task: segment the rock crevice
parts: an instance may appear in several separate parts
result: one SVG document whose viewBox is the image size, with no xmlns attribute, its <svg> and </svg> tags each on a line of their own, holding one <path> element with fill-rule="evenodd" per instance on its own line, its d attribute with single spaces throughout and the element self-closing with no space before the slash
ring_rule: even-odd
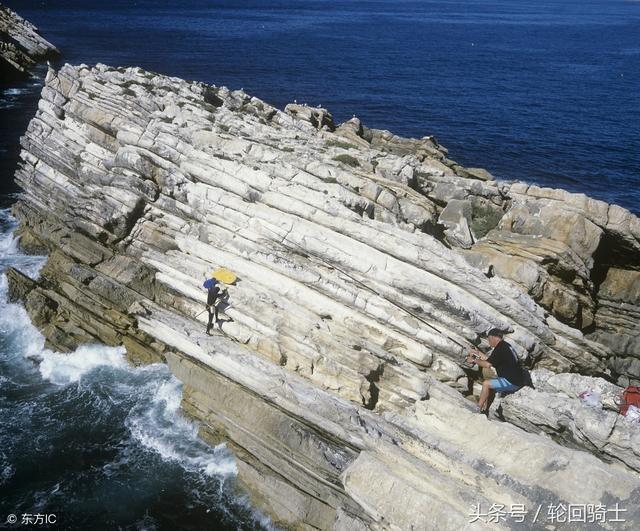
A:
<svg viewBox="0 0 640 531">
<path fill-rule="evenodd" d="M 588 431 L 576 420 L 563 423 L 539 410 L 539 423 L 522 421 L 530 411 L 516 399 L 502 403 L 507 423 L 487 422 L 459 392 L 470 387 L 461 364 L 464 350 L 480 343 L 484 331 L 497 325 L 509 333 L 520 354 L 555 372 L 579 372 L 621 382 L 638 381 L 637 260 L 640 249 L 638 219 L 628 212 L 584 196 L 517 183 L 498 183 L 486 171 L 458 166 L 434 138 L 408 139 L 365 127 L 357 118 L 336 126 L 328 110 L 292 105 L 281 111 L 244 93 L 132 69 L 65 65 L 59 72 L 49 70 L 39 107 L 22 140 L 22 161 L 15 177 L 25 193 L 14 207 L 24 248 L 45 249 L 50 256 L 38 283 L 10 270 L 11 285 L 53 348 L 66 351 L 85 341 L 125 345 L 132 361 L 165 361 L 184 383 L 183 410 L 201 423 L 200 434 L 211 443 L 225 439 L 238 455 L 238 480 L 279 523 L 301 528 L 367 529 L 456 528 L 466 525 L 471 504 L 620 501 L 624 505 L 640 485 L 635 454 L 614 430 Z M 222 265 L 239 276 L 212 336 L 205 335 L 203 276 Z M 552 440 L 538 431 L 552 423 L 567 436 Z M 637 506 L 628 505 L 629 522 L 640 522 Z M 612 248 L 613 263 L 606 262 L 601 242 Z M 609 463 L 617 448 L 625 448 L 617 466 Z M 525 468 L 519 462 L 524 453 L 532 458 Z"/>
</svg>

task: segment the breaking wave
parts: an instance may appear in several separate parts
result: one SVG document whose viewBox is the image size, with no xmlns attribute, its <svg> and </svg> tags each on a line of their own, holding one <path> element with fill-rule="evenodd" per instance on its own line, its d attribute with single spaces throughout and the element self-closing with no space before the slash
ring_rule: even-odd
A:
<svg viewBox="0 0 640 531">
<path fill-rule="evenodd" d="M 52 513 L 61 515 L 67 529 L 94 527 L 96 522 L 107 522 L 111 528 L 136 529 L 174 528 L 179 529 L 272 529 L 272 524 L 254 511 L 235 489 L 236 463 L 233 455 L 223 444 L 212 449 L 197 436 L 198 426 L 183 416 L 180 409 L 182 385 L 163 363 L 134 368 L 127 362 L 123 348 L 96 344 L 84 345 L 69 353 L 55 352 L 45 346 L 45 338 L 31 323 L 24 306 L 8 302 L 8 284 L 4 270 L 10 265 L 35 279 L 39 274 L 45 258 L 23 255 L 13 234 L 15 221 L 7 210 L 0 210 L 0 421 L 0 489 L 8 494 L 0 497 L 0 514 Z"/>
</svg>

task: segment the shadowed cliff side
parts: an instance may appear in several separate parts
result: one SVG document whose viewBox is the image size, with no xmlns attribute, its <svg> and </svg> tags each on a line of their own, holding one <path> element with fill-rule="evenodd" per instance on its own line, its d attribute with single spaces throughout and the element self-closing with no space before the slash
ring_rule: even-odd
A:
<svg viewBox="0 0 640 531">
<path fill-rule="evenodd" d="M 459 392 L 470 385 L 459 364 L 466 348 L 480 343 L 482 333 L 494 325 L 509 331 L 522 356 L 553 372 L 576 372 L 622 384 L 640 379 L 638 272 L 640 253 L 640 220 L 624 209 L 575 194 L 516 183 L 498 183 L 484 170 L 459 167 L 434 138 L 405 139 L 363 126 L 357 118 L 336 126 L 328 110 L 292 105 L 281 111 L 243 92 L 165 77 L 140 70 L 79 66 L 49 72 L 38 111 L 22 140 L 22 163 L 15 177 L 25 193 L 15 207 L 23 248 L 46 249 L 50 256 L 38 283 L 9 272 L 14 297 L 21 298 L 51 346 L 64 351 L 86 341 L 125 345 L 133 361 L 164 360 L 185 384 L 184 411 L 200 421 L 205 440 L 227 440 L 239 458 L 239 478 L 259 505 L 285 525 L 326 529 L 463 527 L 472 504 L 622 503 L 629 523 L 638 522 L 638 478 L 632 440 L 620 444 L 622 460 L 575 437 L 542 437 L 504 400 L 505 417 L 515 424 L 488 422 Z M 240 281 L 231 288 L 227 318 L 211 337 L 204 335 L 202 276 L 220 265 L 237 272 Z"/>
<path fill-rule="evenodd" d="M 38 30 L 35 26 L 21 17 L 15 12 L 0 4 L 0 85 L 5 85 L 25 79 L 38 62 L 59 56 L 59 52 L 56 47 L 39 35 Z"/>
</svg>

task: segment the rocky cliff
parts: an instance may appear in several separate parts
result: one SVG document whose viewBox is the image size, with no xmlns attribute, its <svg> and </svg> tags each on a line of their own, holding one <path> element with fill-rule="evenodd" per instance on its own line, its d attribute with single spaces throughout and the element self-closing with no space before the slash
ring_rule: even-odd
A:
<svg viewBox="0 0 640 531">
<path fill-rule="evenodd" d="M 35 26 L 21 17 L 15 12 L 0 4 L 0 85 L 20 80 L 26 78 L 31 70 L 40 60 L 56 57 L 60 54 L 56 47 L 42 37 Z"/>
<path fill-rule="evenodd" d="M 65 351 L 87 341 L 125 346 L 133 362 L 165 361 L 184 383 L 183 410 L 200 422 L 201 435 L 212 443 L 225 440 L 238 456 L 238 480 L 255 502 L 281 524 L 297 528 L 344 529 L 457 529 L 469 525 L 472 506 L 546 508 L 555 504 L 620 504 L 628 528 L 640 523 L 639 427 L 616 414 L 612 404 L 595 412 L 576 398 L 582 388 L 599 388 L 614 396 L 623 384 L 640 380 L 640 220 L 624 209 L 575 194 L 518 183 L 497 182 L 485 170 L 459 167 L 433 137 L 406 139 L 366 127 L 355 118 L 337 126 L 325 109 L 290 104 L 283 112 L 243 92 L 165 77 L 140 70 L 81 66 L 49 71 L 37 112 L 22 140 L 22 163 L 15 176 L 25 193 L 15 207 L 23 248 L 48 251 L 49 259 L 37 283 L 10 270 L 11 287 L 54 348 Z M 465 349 L 481 343 L 483 331 L 495 326 L 507 330 L 520 355 L 536 365 L 536 387 L 503 398 L 500 409 L 506 422 L 487 421 L 461 393 L 474 388 L 461 364 Z M 205 336 L 203 276 L 221 265 L 237 273 L 220 326 Z M 525 525 L 508 518 L 479 520 L 472 526 L 505 527 Z"/>
</svg>

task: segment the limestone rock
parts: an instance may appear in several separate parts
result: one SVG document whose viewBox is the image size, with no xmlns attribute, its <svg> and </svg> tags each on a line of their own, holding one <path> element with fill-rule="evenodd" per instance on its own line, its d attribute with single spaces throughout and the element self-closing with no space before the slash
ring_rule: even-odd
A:
<svg viewBox="0 0 640 531">
<path fill-rule="evenodd" d="M 590 199 L 583 195 L 535 187 L 516 183 L 509 187 L 511 205 L 495 227 L 473 245 L 466 255 L 470 262 L 488 272 L 516 282 L 557 319 L 578 329 L 605 347 L 598 356 L 603 358 L 601 372 L 613 372 L 624 381 L 637 381 L 639 367 L 634 363 L 637 358 L 638 319 L 633 300 L 637 281 L 635 270 L 640 259 L 637 236 L 634 228 L 636 216 L 602 202 Z M 624 226 L 624 235 L 618 232 L 618 226 Z M 588 370 L 586 365 L 578 366 L 579 370 Z M 612 212 L 618 221 L 611 223 Z"/>
<path fill-rule="evenodd" d="M 573 398 L 561 394 L 563 382 L 547 377 L 550 405 L 573 416 L 547 418 L 554 431 L 566 430 L 559 444 L 521 420 L 515 394 L 512 424 L 489 422 L 459 393 L 470 385 L 460 365 L 465 350 L 481 342 L 484 331 L 495 326 L 505 329 L 521 355 L 558 372 L 578 371 L 610 378 L 637 375 L 631 351 L 613 352 L 603 331 L 635 331 L 599 313 L 598 298 L 632 306 L 636 231 L 634 218 L 603 203 L 543 189 L 486 180 L 454 163 L 434 138 L 403 139 L 387 131 L 370 130 L 354 119 L 335 129 L 328 111 L 295 105 L 281 111 L 245 93 L 153 74 L 140 70 L 66 65 L 58 72 L 49 71 L 37 112 L 22 139 L 22 163 L 15 177 L 25 193 L 14 209 L 22 237 L 47 247 L 50 256 L 38 282 L 15 289 L 53 347 L 65 351 L 86 340 L 125 346 L 134 363 L 164 360 L 185 384 L 183 410 L 199 422 L 201 436 L 212 443 L 225 439 L 238 456 L 238 479 L 259 506 L 289 528 L 425 529 L 436 517 L 442 530 L 464 527 L 473 504 L 623 503 L 630 524 L 640 523 L 635 497 L 640 493 L 631 431 L 608 433 L 610 411 L 582 418 Z M 222 323 L 207 337 L 203 276 L 222 265 L 239 275 L 221 309 Z M 625 455 L 619 467 L 606 462 L 616 451 Z M 541 405 L 534 417 L 544 422 L 549 412 Z M 525 469 L 518 461 L 525 454 L 531 458 Z M 588 447 L 594 455 L 567 446 Z"/>
<path fill-rule="evenodd" d="M 501 400 L 502 415 L 510 422 L 534 433 L 544 432 L 550 434 L 553 438 L 588 450 L 603 456 L 610 461 L 621 462 L 636 471 L 640 471 L 640 423 L 631 421 L 619 414 L 617 402 L 621 399 L 623 389 L 600 378 L 593 378 L 572 374 L 554 374 L 543 370 L 532 374 L 536 389 L 526 388 Z M 601 398 L 601 404 L 595 407 L 584 403 L 579 395 L 584 392 L 594 392 Z"/>
<path fill-rule="evenodd" d="M 472 207 L 470 202 L 463 200 L 451 199 L 441 213 L 438 221 L 446 228 L 444 232 L 447 241 L 452 245 L 458 247 L 467 248 L 471 247 L 474 242 L 470 229 Z"/>
<path fill-rule="evenodd" d="M 640 367 L 640 271 L 621 269 L 612 267 L 607 270 L 606 276 L 599 289 L 598 294 L 599 305 L 595 313 L 596 331 L 590 336 L 597 341 L 610 345 L 616 356 L 610 361 L 616 373 L 620 375 L 619 380 L 621 385 L 633 384 L 638 385 L 640 381 L 639 371 Z"/>
<path fill-rule="evenodd" d="M 327 110 L 319 107 L 313 108 L 306 105 L 292 104 L 288 104 L 285 108 L 285 112 L 298 120 L 301 120 L 310 124 L 317 129 L 325 129 L 331 131 L 335 129 L 332 116 Z"/>
<path fill-rule="evenodd" d="M 496 180 L 494 176 L 486 170 L 482 168 L 465 168 L 466 173 L 472 177 L 481 180 L 485 181 L 489 181 Z"/>
<path fill-rule="evenodd" d="M 60 51 L 38 34 L 38 29 L 32 24 L 7 7 L 0 5 L 0 83 L 4 84 L 25 78 L 36 63 L 47 58 L 52 58 L 58 56 Z"/>
</svg>

